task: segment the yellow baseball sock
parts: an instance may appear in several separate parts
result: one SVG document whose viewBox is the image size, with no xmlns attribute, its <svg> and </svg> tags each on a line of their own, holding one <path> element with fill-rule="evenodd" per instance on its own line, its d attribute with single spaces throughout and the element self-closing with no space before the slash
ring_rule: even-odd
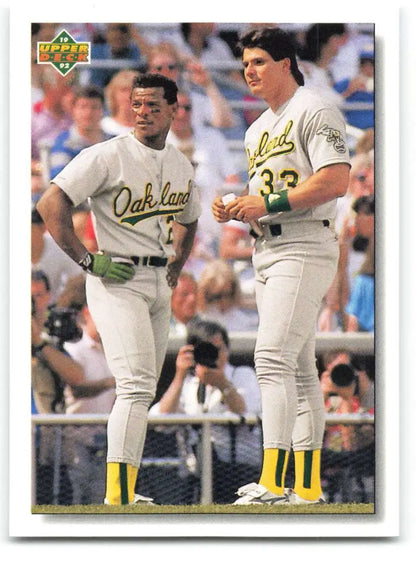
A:
<svg viewBox="0 0 416 568">
<path fill-rule="evenodd" d="M 297 495 L 304 499 L 311 500 L 316 500 L 322 495 L 321 480 L 321 449 L 314 449 L 316 450 L 298 451 L 294 451 L 295 469 L 295 485 L 294 490 Z"/>
<path fill-rule="evenodd" d="M 106 494 L 106 499 L 110 505 L 114 505 L 127 504 L 133 501 L 134 497 L 134 493 L 138 470 L 138 468 L 126 463 L 116 463 L 108 462 L 107 467 Z"/>
<path fill-rule="evenodd" d="M 284 483 L 289 453 L 288 451 L 276 448 L 265 448 L 263 454 L 263 462 L 262 471 L 259 483 L 265 487 L 270 491 L 279 495 L 283 495 L 284 491 Z"/>
</svg>

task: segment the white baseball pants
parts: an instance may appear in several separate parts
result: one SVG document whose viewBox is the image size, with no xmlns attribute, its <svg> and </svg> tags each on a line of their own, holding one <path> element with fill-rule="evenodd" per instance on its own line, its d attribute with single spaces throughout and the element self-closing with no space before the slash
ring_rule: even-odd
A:
<svg viewBox="0 0 416 568">
<path fill-rule="evenodd" d="M 323 298 L 335 276 L 339 249 L 335 234 L 331 228 L 323 226 L 322 222 L 313 221 L 282 225 L 282 236 L 258 241 L 253 258 L 256 275 L 256 297 L 259 314 L 259 328 L 255 351 L 255 367 L 261 390 L 264 448 L 277 448 L 289 450 L 291 446 L 297 451 L 321 448 L 325 427 L 325 409 L 316 366 L 315 341 L 317 319 Z"/>
<path fill-rule="evenodd" d="M 127 463 L 139 468 L 146 435 L 148 409 L 155 396 L 157 383 L 162 369 L 167 348 L 170 322 L 170 313 L 171 292 L 166 280 L 166 267 L 137 267 L 134 278 L 123 284 L 114 283 L 91 275 L 87 276 L 86 288 L 88 305 L 102 340 L 107 363 L 116 381 L 116 400 L 109 418 L 107 430 L 108 443 L 107 462 Z"/>
</svg>

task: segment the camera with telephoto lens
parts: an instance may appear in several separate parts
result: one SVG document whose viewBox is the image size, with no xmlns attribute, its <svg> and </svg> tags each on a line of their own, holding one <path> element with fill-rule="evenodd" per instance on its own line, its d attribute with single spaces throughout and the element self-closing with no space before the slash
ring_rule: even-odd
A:
<svg viewBox="0 0 416 568">
<path fill-rule="evenodd" d="M 195 363 L 204 366 L 211 368 L 217 368 L 217 363 L 219 354 L 219 350 L 216 346 L 209 342 L 201 340 L 197 338 L 193 342 L 191 339 L 190 343 L 194 345 L 194 357 Z"/>
<path fill-rule="evenodd" d="M 76 342 L 80 340 L 82 336 L 82 331 L 77 322 L 78 311 L 71 308 L 60 308 L 53 306 L 50 310 L 45 326 L 50 337 L 57 339 L 60 344 L 67 342 Z"/>
<path fill-rule="evenodd" d="M 337 387 L 348 387 L 354 384 L 358 387 L 358 377 L 355 369 L 351 365 L 345 364 L 338 364 L 332 368 L 330 375 L 332 383 Z"/>
</svg>

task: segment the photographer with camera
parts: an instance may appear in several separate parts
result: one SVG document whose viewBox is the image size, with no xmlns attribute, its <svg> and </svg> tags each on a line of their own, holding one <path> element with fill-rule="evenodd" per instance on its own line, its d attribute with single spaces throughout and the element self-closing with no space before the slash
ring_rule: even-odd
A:
<svg viewBox="0 0 416 568">
<path fill-rule="evenodd" d="M 368 494 L 373 493 L 374 488 L 365 488 L 364 480 L 367 478 L 374 479 L 374 426 L 368 425 L 339 425 L 327 426 L 325 435 L 322 458 L 323 468 L 323 477 L 327 478 L 329 501 L 334 501 L 337 493 L 341 491 L 341 499 L 346 502 L 352 501 L 367 502 L 371 500 Z M 325 369 L 321 375 L 321 386 L 324 396 L 326 411 L 330 413 L 348 414 L 367 413 L 374 414 L 374 385 L 364 368 L 360 367 L 347 351 L 333 351 L 324 356 Z"/>
<path fill-rule="evenodd" d="M 32 347 L 32 392 L 36 412 L 40 414 L 65 413 L 64 388 L 65 384 L 76 387 L 85 383 L 85 376 L 82 367 L 70 358 L 63 348 L 63 343 L 68 340 L 74 340 L 79 338 L 79 330 L 76 324 L 76 318 L 73 310 L 49 308 L 50 293 L 48 277 L 41 271 L 32 271 L 31 287 L 32 299 L 31 337 Z M 37 504 L 44 504 L 52 503 L 54 499 L 58 499 L 60 504 L 67 504 L 71 502 L 70 495 L 70 487 L 65 464 L 69 460 L 67 444 L 62 443 L 62 459 L 60 471 L 60 485 L 61 491 L 59 496 L 53 495 L 53 480 L 55 439 L 54 430 L 48 426 L 41 426 L 39 431 L 37 464 L 38 468 L 37 475 L 38 484 L 37 491 Z"/>
<path fill-rule="evenodd" d="M 215 322 L 204 320 L 196 322 L 189 327 L 186 345 L 179 350 L 176 362 L 176 373 L 170 385 L 158 403 L 151 408 L 150 414 L 179 413 L 194 415 L 205 412 L 218 414 L 230 412 L 242 415 L 247 413 L 260 415 L 261 410 L 260 393 L 254 369 L 247 366 L 234 366 L 229 363 L 229 338 L 226 329 Z M 259 426 L 252 427 L 245 424 L 237 425 L 213 425 L 211 429 L 213 445 L 213 498 L 215 503 L 228 503 L 234 501 L 236 484 L 245 479 L 248 473 L 258 476 L 261 466 L 261 432 Z"/>
</svg>

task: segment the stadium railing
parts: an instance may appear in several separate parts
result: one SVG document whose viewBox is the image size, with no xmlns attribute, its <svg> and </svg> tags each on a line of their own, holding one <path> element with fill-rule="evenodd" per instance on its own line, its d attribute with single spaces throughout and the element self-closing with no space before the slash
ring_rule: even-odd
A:
<svg viewBox="0 0 416 568">
<path fill-rule="evenodd" d="M 358 355 L 374 355 L 374 334 L 370 332 L 337 332 L 316 332 L 316 354 L 320 355 L 326 352 L 341 349 L 345 350 Z M 257 336 L 255 331 L 230 332 L 230 354 L 235 355 L 253 353 Z M 176 354 L 184 341 L 184 337 L 180 335 L 172 335 L 169 340 L 167 355 Z"/>
<path fill-rule="evenodd" d="M 242 424 L 242 416 L 227 413 L 227 415 L 204 414 L 192 416 L 177 414 L 149 417 L 149 427 L 165 426 L 198 425 L 201 429 L 200 460 L 199 467 L 201 472 L 200 481 L 200 500 L 203 504 L 212 502 L 212 457 L 211 426 L 221 424 Z M 33 504 L 36 504 L 36 453 L 35 448 L 37 427 L 43 425 L 55 428 L 53 493 L 56 497 L 59 493 L 60 471 L 63 429 L 69 425 L 106 425 L 109 415 L 93 414 L 89 415 L 35 414 L 32 417 L 32 459 L 33 463 L 32 480 Z M 358 355 L 374 355 L 374 334 L 361 332 L 352 333 L 333 332 L 327 333 L 317 332 L 316 336 L 317 340 L 316 351 L 317 355 L 336 349 L 343 349 Z M 232 332 L 230 336 L 230 356 L 243 358 L 253 353 L 256 336 L 255 332 Z M 327 414 L 327 427 L 333 425 L 374 425 L 374 414 Z M 176 466 L 181 465 L 179 456 L 168 455 L 156 458 L 148 457 L 143 460 L 143 466 L 156 465 L 163 467 L 167 465 Z M 167 356 L 174 357 L 178 350 L 183 344 L 185 337 L 177 336 L 169 339 Z M 245 424 L 254 425 L 259 423 L 260 417 L 252 415 L 244 415 L 243 420 Z"/>
<path fill-rule="evenodd" d="M 194 425 L 201 428 L 198 465 L 200 473 L 200 504 L 212 504 L 213 480 L 211 426 L 216 425 L 228 425 L 233 424 L 237 426 L 243 423 L 249 425 L 259 424 L 260 418 L 254 415 L 246 415 L 242 416 L 231 414 L 203 414 L 191 416 L 180 414 L 169 414 L 169 415 L 149 417 L 149 426 L 153 427 L 162 426 L 173 427 Z M 57 497 L 59 493 L 63 429 L 70 425 L 107 425 L 108 415 L 104 414 L 74 415 L 40 414 L 32 416 L 32 504 L 36 505 L 36 467 L 35 434 L 37 426 L 49 426 L 55 428 L 55 453 L 53 467 L 53 493 L 52 502 L 57 502 Z M 326 419 L 327 427 L 336 425 L 353 426 L 374 425 L 374 414 L 342 414 L 328 413 Z M 157 466 L 161 467 L 172 466 L 180 467 L 183 463 L 183 457 L 169 455 L 162 457 L 145 457 L 142 462 L 142 467 Z"/>
</svg>

